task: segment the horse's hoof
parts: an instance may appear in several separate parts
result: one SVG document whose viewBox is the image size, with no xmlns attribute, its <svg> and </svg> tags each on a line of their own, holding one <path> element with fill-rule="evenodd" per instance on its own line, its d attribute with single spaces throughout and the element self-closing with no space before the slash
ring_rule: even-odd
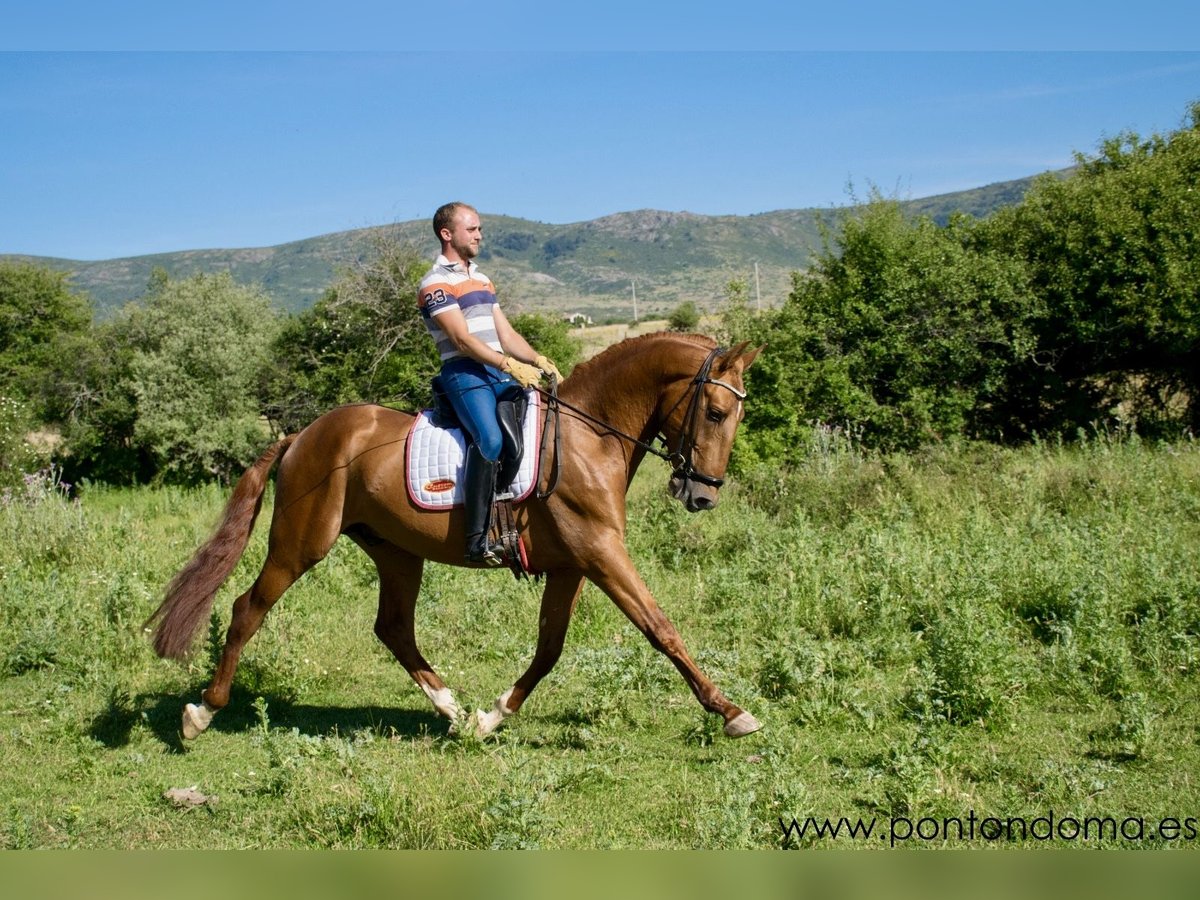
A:
<svg viewBox="0 0 1200 900">
<path fill-rule="evenodd" d="M 503 720 L 504 716 L 499 711 L 494 709 L 488 712 L 477 709 L 473 718 L 474 730 L 477 737 L 484 738 L 493 732 Z"/>
<path fill-rule="evenodd" d="M 193 740 L 206 730 L 210 723 L 215 711 L 203 703 L 199 706 L 190 703 L 185 705 L 182 716 L 182 723 L 181 732 L 184 740 Z"/>
<path fill-rule="evenodd" d="M 724 724 L 724 733 L 729 737 L 734 738 L 741 737 L 756 732 L 762 728 L 762 724 L 753 716 L 744 711 Z"/>
<path fill-rule="evenodd" d="M 485 737 L 497 728 L 504 720 L 513 713 L 508 707 L 508 701 L 512 693 L 511 688 L 496 700 L 493 709 L 488 712 L 477 710 L 475 714 L 476 731 L 479 737 Z"/>
<path fill-rule="evenodd" d="M 438 713 L 451 721 L 452 730 L 456 721 L 465 715 L 458 705 L 450 689 L 445 687 L 436 690 L 422 683 L 422 688 Z"/>
</svg>

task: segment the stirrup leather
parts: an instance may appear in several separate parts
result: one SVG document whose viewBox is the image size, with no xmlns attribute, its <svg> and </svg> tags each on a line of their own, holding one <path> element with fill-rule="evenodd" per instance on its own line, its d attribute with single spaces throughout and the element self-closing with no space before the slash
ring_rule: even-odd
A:
<svg viewBox="0 0 1200 900">
<path fill-rule="evenodd" d="M 510 492 L 503 492 L 495 495 L 491 519 L 491 529 L 489 538 L 493 545 L 501 548 L 502 564 L 506 564 L 518 580 L 531 577 L 522 540 L 516 524 L 513 506 L 514 495 Z"/>
</svg>

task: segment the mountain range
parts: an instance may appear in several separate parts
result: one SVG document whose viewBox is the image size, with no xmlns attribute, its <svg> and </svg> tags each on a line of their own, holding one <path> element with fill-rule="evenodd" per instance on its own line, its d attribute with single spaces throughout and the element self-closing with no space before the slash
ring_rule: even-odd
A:
<svg viewBox="0 0 1200 900">
<path fill-rule="evenodd" d="M 691 300 L 702 310 L 712 309 L 723 300 L 730 280 L 745 280 L 751 300 L 766 306 L 780 304 L 790 288 L 792 272 L 806 268 L 822 247 L 821 224 L 840 208 L 778 210 L 745 216 L 716 216 L 654 210 L 623 212 L 588 221 L 558 225 L 481 212 L 486 236 L 479 263 L 497 284 L 502 302 L 511 311 L 584 313 L 596 322 L 665 316 L 680 303 Z M 70 273 L 72 289 L 88 294 L 99 319 L 143 296 L 153 271 L 160 267 L 173 278 L 228 270 L 238 282 L 260 284 L 280 308 L 295 312 L 311 306 L 332 282 L 339 271 L 370 254 L 374 235 L 387 230 L 431 259 L 438 251 L 428 221 L 420 220 L 333 233 L 265 248 L 190 250 L 97 261 L 0 254 L 0 260 L 22 260 Z M 912 213 L 943 223 L 957 210 L 980 218 L 1000 207 L 1019 202 L 1032 182 L 1031 177 L 901 203 Z"/>
</svg>

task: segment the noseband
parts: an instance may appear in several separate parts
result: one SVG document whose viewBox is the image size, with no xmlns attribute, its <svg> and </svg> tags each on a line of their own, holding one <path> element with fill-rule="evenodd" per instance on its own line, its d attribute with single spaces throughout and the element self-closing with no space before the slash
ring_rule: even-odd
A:
<svg viewBox="0 0 1200 900">
<path fill-rule="evenodd" d="M 731 391 L 740 400 L 744 400 L 747 394 L 724 381 L 710 377 L 711 366 L 723 348 L 717 347 L 709 353 L 693 380 L 688 390 L 664 417 L 664 422 L 668 420 L 679 404 L 688 399 L 688 404 L 678 442 L 674 451 L 664 457 L 674 468 L 671 477 L 696 482 L 715 488 L 720 488 L 725 480 L 695 470 L 692 460 L 695 444 L 702 389 L 705 384 L 719 385 Z M 664 444 L 667 438 L 659 432 Z"/>
</svg>

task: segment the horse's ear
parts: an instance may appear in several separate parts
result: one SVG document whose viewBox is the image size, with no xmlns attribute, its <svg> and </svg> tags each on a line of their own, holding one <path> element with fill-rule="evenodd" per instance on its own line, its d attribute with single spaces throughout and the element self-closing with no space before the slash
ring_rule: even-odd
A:
<svg viewBox="0 0 1200 900">
<path fill-rule="evenodd" d="M 750 342 L 744 340 L 724 353 L 718 360 L 717 371 L 726 371 L 737 366 L 742 372 L 749 367 L 765 345 L 759 347 L 747 352 L 746 348 Z"/>
<path fill-rule="evenodd" d="M 717 372 L 722 372 L 728 370 L 735 365 L 750 341 L 742 341 L 742 342 L 727 350 L 717 359 L 714 367 Z"/>
<path fill-rule="evenodd" d="M 763 344 L 750 351 L 743 354 L 743 371 L 749 368 L 760 353 L 765 348 L 766 344 Z"/>
</svg>

